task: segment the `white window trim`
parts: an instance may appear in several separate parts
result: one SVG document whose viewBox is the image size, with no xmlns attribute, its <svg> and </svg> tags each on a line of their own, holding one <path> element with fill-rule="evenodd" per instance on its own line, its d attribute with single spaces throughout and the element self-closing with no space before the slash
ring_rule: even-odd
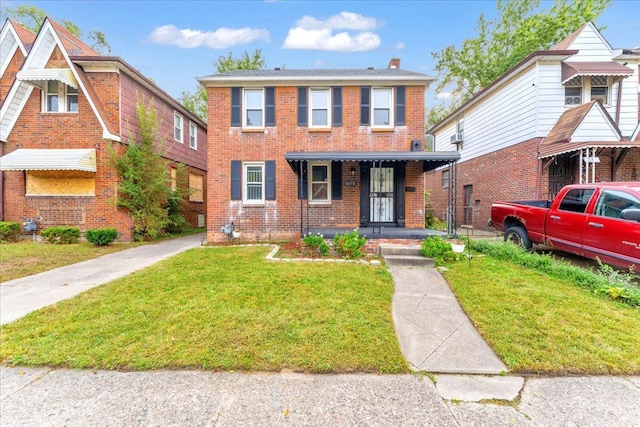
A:
<svg viewBox="0 0 640 427">
<path fill-rule="evenodd" d="M 371 116 L 370 120 L 372 128 L 377 129 L 393 129 L 395 122 L 394 112 L 395 114 L 394 91 L 392 87 L 373 87 L 371 90 Z M 389 92 L 389 125 L 375 125 L 375 99 L 374 92 L 379 90 L 384 90 Z"/>
<path fill-rule="evenodd" d="M 243 162 L 242 185 L 242 198 L 243 204 L 248 205 L 264 205 L 265 203 L 266 180 L 265 171 L 265 162 Z M 249 167 L 255 167 L 257 166 L 261 167 L 262 174 L 262 178 L 261 187 L 262 185 L 261 196 L 262 196 L 260 200 L 254 199 L 247 199 L 248 191 L 248 185 L 247 172 Z"/>
<path fill-rule="evenodd" d="M 602 102 L 602 104 L 606 106 L 610 106 L 611 104 L 612 88 L 611 77 L 609 76 L 604 76 L 607 80 L 606 89 L 607 87 L 607 97 L 606 102 Z M 591 77 L 598 77 L 596 76 L 589 76 L 588 83 L 584 85 L 589 87 L 588 88 L 588 97 L 583 99 L 589 99 L 589 101 L 592 101 L 592 95 L 591 91 L 593 86 L 591 84 Z M 602 86 L 594 86 L 597 87 L 604 87 Z"/>
<path fill-rule="evenodd" d="M 77 115 L 78 111 L 69 111 L 68 93 L 67 89 L 68 85 L 60 81 L 54 80 L 58 82 L 58 91 L 56 95 L 58 96 L 58 111 L 48 111 L 48 96 L 53 93 L 48 92 L 48 86 L 49 80 L 44 82 L 44 87 L 41 92 L 42 92 L 42 100 L 41 111 L 45 113 L 59 114 L 60 113 L 73 113 Z M 75 95 L 79 95 L 77 92 Z"/>
<path fill-rule="evenodd" d="M 570 108 L 582 104 L 584 99 L 584 94 L 585 90 L 584 85 L 584 78 L 581 76 L 579 76 L 581 81 L 580 86 L 574 86 L 576 85 L 569 86 L 563 85 L 564 107 Z M 567 96 L 567 88 L 580 88 L 580 103 L 573 103 L 573 99 L 571 103 L 567 103 L 567 99 L 574 96 Z M 571 82 L 575 77 L 570 80 Z"/>
<path fill-rule="evenodd" d="M 309 204 L 331 204 L 332 184 L 332 178 L 331 173 L 332 171 L 331 162 L 309 162 L 307 179 L 308 183 L 308 200 Z M 326 166 L 327 170 L 327 199 L 317 200 L 313 199 L 312 185 L 313 183 L 312 179 L 313 175 L 312 172 L 314 166 Z"/>
<path fill-rule="evenodd" d="M 183 143 L 183 129 L 184 123 L 183 116 L 177 112 L 174 111 L 174 121 L 173 125 L 174 133 L 174 139 L 176 142 Z M 179 138 L 176 138 L 176 131 L 179 130 Z M 179 126 L 176 125 L 176 119 L 179 119 Z"/>
<path fill-rule="evenodd" d="M 330 129 L 332 122 L 332 96 L 330 88 L 310 88 L 308 98 L 309 99 L 308 112 L 309 117 L 308 118 L 309 128 L 318 129 Z M 313 99 L 312 92 L 325 92 L 327 96 L 327 125 L 314 125 L 313 122 Z"/>
<path fill-rule="evenodd" d="M 242 129 L 265 129 L 265 118 L 266 120 L 265 112 L 266 108 L 265 104 L 266 100 L 265 101 L 266 96 L 264 88 L 243 88 L 242 98 L 241 102 L 242 106 Z M 249 126 L 247 123 L 247 108 L 246 93 L 249 91 L 260 91 L 262 95 L 261 96 L 261 121 L 262 125 L 258 126 Z"/>
<path fill-rule="evenodd" d="M 197 136 L 198 128 L 196 124 L 190 120 L 189 125 L 189 144 L 191 149 L 197 150 Z"/>
</svg>

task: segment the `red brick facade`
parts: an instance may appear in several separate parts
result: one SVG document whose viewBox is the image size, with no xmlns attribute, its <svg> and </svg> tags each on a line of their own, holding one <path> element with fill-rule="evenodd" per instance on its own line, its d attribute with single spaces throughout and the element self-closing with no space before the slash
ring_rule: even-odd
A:
<svg viewBox="0 0 640 427">
<path fill-rule="evenodd" d="M 342 125 L 325 130 L 318 130 L 297 124 L 298 86 L 275 87 L 275 126 L 257 132 L 244 130 L 240 127 L 231 127 L 231 87 L 209 87 L 208 154 L 208 211 L 207 240 L 213 242 L 226 240 L 225 234 L 220 231 L 220 227 L 231 221 L 242 230 L 242 240 L 292 239 L 299 238 L 302 226 L 308 224 L 312 227 L 360 227 L 361 186 L 360 182 L 363 164 L 346 159 L 341 164 L 342 198 L 325 205 L 314 205 L 298 198 L 298 175 L 285 160 L 285 152 L 380 151 L 410 151 L 412 140 L 424 140 L 424 85 L 406 86 L 406 125 L 383 131 L 375 131 L 369 126 L 360 126 L 360 86 L 342 86 Z M 234 159 L 244 162 L 274 160 L 276 172 L 276 200 L 265 200 L 264 205 L 252 206 L 244 204 L 242 200 L 231 200 L 230 164 Z M 424 200 L 422 163 L 408 161 L 405 168 L 405 187 L 411 187 L 412 191 L 405 192 L 405 227 L 424 227 Z M 337 81 L 330 86 L 341 86 Z"/>
</svg>

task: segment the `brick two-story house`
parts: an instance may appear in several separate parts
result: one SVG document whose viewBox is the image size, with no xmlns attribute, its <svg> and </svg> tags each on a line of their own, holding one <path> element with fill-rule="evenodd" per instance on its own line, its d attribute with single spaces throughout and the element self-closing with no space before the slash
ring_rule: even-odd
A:
<svg viewBox="0 0 640 427">
<path fill-rule="evenodd" d="M 206 212 L 206 124 L 147 78 L 118 57 L 102 56 L 51 19 L 46 19 L 37 36 L 12 20 L 5 21 L 0 34 L 1 57 L 0 112 L 0 174 L 2 193 L 0 209 L 0 220 L 23 222 L 34 217 L 39 230 L 54 225 L 76 225 L 83 231 L 93 228 L 108 227 L 118 228 L 120 240 L 130 240 L 132 236 L 132 223 L 125 210 L 116 207 L 119 179 L 111 165 L 110 147 L 122 152 L 131 139 L 135 140 L 140 132 L 136 106 L 140 101 L 149 107 L 152 99 L 160 121 L 157 144 L 171 169 L 179 163 L 187 165 L 189 185 L 193 189 L 184 215 L 192 226 L 204 225 Z"/>
<path fill-rule="evenodd" d="M 295 239 L 306 233 L 321 229 L 349 229 L 374 226 L 388 230 L 424 230 L 424 172 L 456 160 L 459 156 L 456 152 L 432 153 L 423 151 L 425 114 L 424 93 L 434 77 L 400 69 L 398 60 L 394 58 L 387 69 L 337 70 L 240 70 L 198 78 L 208 92 L 208 201 L 208 240 L 212 242 L 227 240 L 220 228 L 232 222 L 243 240 Z"/>
<path fill-rule="evenodd" d="M 577 182 L 610 181 L 636 181 L 640 172 L 640 108 L 639 76 L 640 50 L 613 49 L 591 22 L 551 49 L 532 53 L 429 130 L 435 139 L 435 148 L 441 150 L 449 148 L 458 150 L 462 157 L 455 167 L 445 167 L 425 175 L 427 188 L 436 214 L 444 219 L 449 211 L 456 224 L 466 224 L 481 228 L 487 227 L 492 202 L 496 200 L 517 200 L 550 199 L 566 184 Z"/>
</svg>

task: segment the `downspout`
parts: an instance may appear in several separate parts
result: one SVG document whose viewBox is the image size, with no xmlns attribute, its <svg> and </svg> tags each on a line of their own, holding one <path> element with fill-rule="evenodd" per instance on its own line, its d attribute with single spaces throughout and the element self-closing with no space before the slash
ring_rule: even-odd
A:
<svg viewBox="0 0 640 427">
<path fill-rule="evenodd" d="M 299 179 L 298 191 L 298 195 L 300 202 L 300 237 L 302 238 L 304 237 L 303 230 L 303 213 L 302 182 L 302 162 L 300 159 L 299 164 L 299 174 L 298 181 Z"/>
<path fill-rule="evenodd" d="M 622 80 L 618 81 L 617 100 L 616 107 L 615 122 L 619 130 L 620 120 L 621 105 L 622 89 Z M 614 163 L 615 157 L 615 149 L 612 149 L 611 173 L 611 181 L 614 182 L 615 180 L 615 167 Z"/>
</svg>

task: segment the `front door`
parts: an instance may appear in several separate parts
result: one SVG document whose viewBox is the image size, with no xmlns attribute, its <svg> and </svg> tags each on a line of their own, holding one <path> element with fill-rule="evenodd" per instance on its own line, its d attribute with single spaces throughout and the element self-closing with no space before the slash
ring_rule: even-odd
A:
<svg viewBox="0 0 640 427">
<path fill-rule="evenodd" d="M 390 167 L 384 167 L 378 168 L 374 167 L 370 169 L 370 204 L 369 221 L 372 223 L 390 223 L 395 221 L 395 217 L 394 206 L 395 202 L 394 193 L 394 168 Z"/>
</svg>

